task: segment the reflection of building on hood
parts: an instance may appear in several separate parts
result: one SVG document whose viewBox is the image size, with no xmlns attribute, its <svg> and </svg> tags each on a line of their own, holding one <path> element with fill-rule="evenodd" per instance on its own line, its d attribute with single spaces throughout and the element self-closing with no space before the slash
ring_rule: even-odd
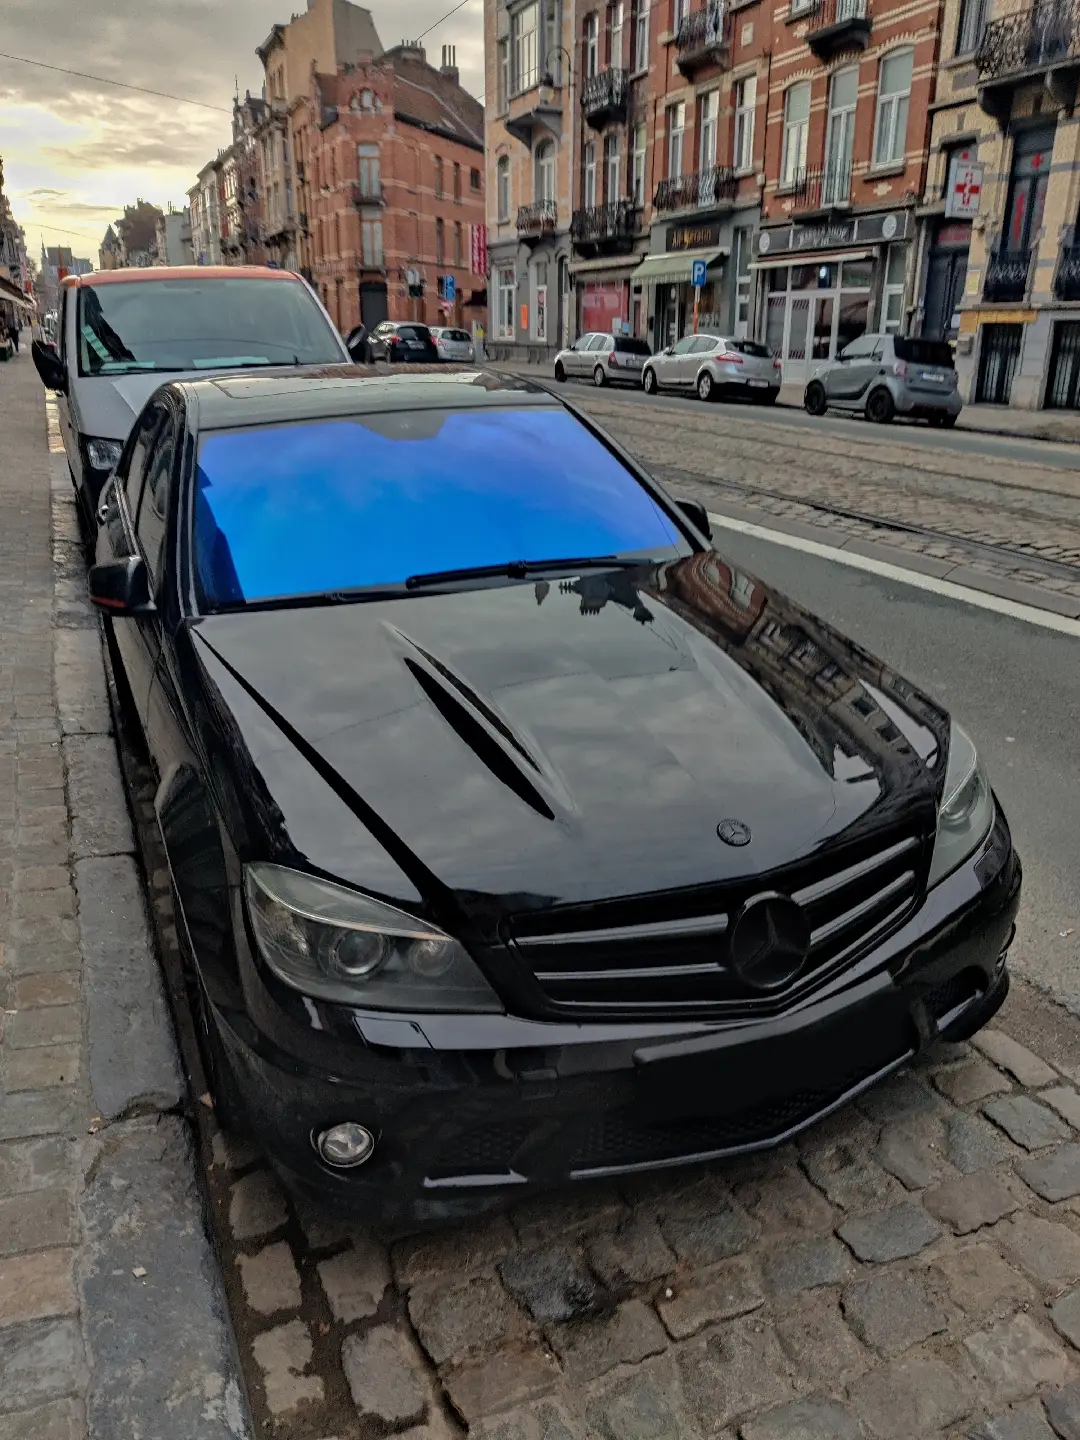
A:
<svg viewBox="0 0 1080 1440">
<path fill-rule="evenodd" d="M 640 624 L 652 622 L 653 616 L 644 604 L 630 571 L 621 570 L 610 574 L 590 574 L 571 581 L 560 582 L 560 591 L 565 594 L 576 593 L 581 597 L 579 612 L 583 615 L 598 614 L 610 600 L 630 611 Z"/>
</svg>

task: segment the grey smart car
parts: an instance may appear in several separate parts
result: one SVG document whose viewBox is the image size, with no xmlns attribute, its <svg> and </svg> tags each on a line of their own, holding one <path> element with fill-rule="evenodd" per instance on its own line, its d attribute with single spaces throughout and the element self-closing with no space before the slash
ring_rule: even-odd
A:
<svg viewBox="0 0 1080 1440">
<path fill-rule="evenodd" d="M 850 342 L 834 359 L 817 367 L 804 391 L 804 407 L 810 415 L 823 415 L 830 409 L 861 413 L 876 423 L 889 423 L 897 416 L 926 419 L 931 425 L 953 427 L 962 408 L 952 350 L 948 342 L 883 334 L 865 334 Z"/>
</svg>

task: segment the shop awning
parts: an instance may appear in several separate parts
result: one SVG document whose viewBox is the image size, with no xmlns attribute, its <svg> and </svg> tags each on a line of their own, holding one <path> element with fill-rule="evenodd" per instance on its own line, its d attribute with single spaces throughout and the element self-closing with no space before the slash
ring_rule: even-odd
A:
<svg viewBox="0 0 1080 1440">
<path fill-rule="evenodd" d="M 693 263 L 704 258 L 708 267 L 728 256 L 728 250 L 715 248 L 682 251 L 647 256 L 631 274 L 630 279 L 635 284 L 655 285 L 660 284 L 678 284 L 690 282 Z"/>
<path fill-rule="evenodd" d="M 849 260 L 870 258 L 874 252 L 869 249 L 855 249 L 842 251 L 788 252 L 781 256 L 750 262 L 749 270 L 773 269 L 795 265 L 831 263 Z"/>
<path fill-rule="evenodd" d="M 0 300 L 12 303 L 27 310 L 32 310 L 36 308 L 35 302 L 29 299 L 19 288 L 9 281 L 0 276 Z"/>
<path fill-rule="evenodd" d="M 572 261 L 569 266 L 569 272 L 573 275 L 597 272 L 620 272 L 632 269 L 639 264 L 641 257 L 636 254 L 626 256 L 612 256 Z"/>
</svg>

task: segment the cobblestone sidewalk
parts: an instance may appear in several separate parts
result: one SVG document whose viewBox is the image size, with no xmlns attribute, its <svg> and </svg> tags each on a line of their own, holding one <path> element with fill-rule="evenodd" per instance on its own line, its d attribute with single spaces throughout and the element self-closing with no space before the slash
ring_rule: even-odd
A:
<svg viewBox="0 0 1080 1440">
<path fill-rule="evenodd" d="M 47 443 L 44 395 L 26 352 L 0 369 L 0 989 L 4 1004 L 0 1037 L 0 1440 L 116 1440 L 119 1436 L 164 1440 L 236 1440 L 249 1430 L 197 1189 L 180 1074 L 148 928 L 141 876 L 115 754 L 97 625 L 85 602 L 85 565 L 78 541 L 71 487 L 55 429 Z"/>
</svg>

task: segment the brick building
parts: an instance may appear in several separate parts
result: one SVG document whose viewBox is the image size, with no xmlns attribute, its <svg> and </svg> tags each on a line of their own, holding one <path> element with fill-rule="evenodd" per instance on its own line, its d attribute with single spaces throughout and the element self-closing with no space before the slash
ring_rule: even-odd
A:
<svg viewBox="0 0 1080 1440">
<path fill-rule="evenodd" d="M 941 0 L 795 0 L 773 12 L 767 96 L 762 217 L 752 268 L 758 277 L 758 333 L 783 361 L 785 381 L 804 381 L 815 362 L 831 357 L 864 330 L 906 331 L 914 307 L 916 210 L 926 184 L 929 111 L 939 50 Z"/>
<path fill-rule="evenodd" d="M 986 0 L 946 0 L 942 56 L 932 128 L 930 169 L 925 193 L 919 321 L 923 333 L 955 339 L 961 392 L 967 400 L 1029 408 L 1080 408 L 1080 254 L 1076 230 L 1080 200 L 1080 119 L 1074 113 L 1080 69 L 1080 13 L 1070 0 L 995 6 L 995 18 L 988 20 Z"/>
<path fill-rule="evenodd" d="M 402 44 L 377 57 L 363 56 L 332 74 L 311 73 L 309 94 L 291 114 L 301 267 L 315 284 L 337 326 L 346 334 L 361 318 L 369 328 L 386 318 L 464 325 L 483 320 L 486 306 L 485 277 L 471 271 L 472 235 L 484 222 L 483 107 L 461 88 L 451 48 L 444 47 L 442 68 L 431 67 L 419 45 Z"/>
</svg>

